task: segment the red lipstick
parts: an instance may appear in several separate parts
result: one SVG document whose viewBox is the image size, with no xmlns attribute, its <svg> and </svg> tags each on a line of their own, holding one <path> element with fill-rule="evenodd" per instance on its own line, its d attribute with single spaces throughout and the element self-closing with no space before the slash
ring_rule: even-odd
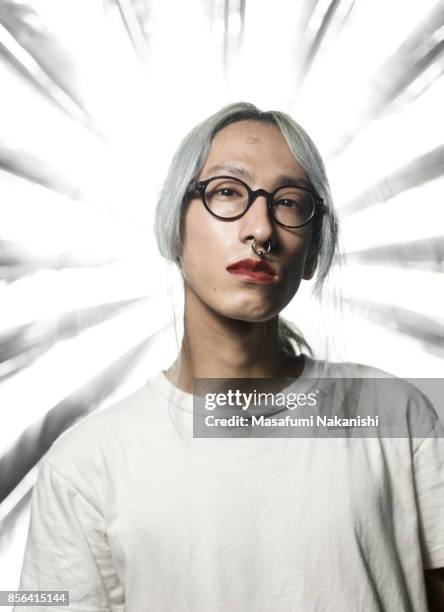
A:
<svg viewBox="0 0 444 612">
<path fill-rule="evenodd" d="M 267 284 L 276 282 L 277 278 L 276 272 L 272 266 L 265 260 L 254 260 L 250 258 L 246 258 L 234 263 L 226 268 L 228 272 L 251 282 L 256 282 L 262 284 Z"/>
</svg>

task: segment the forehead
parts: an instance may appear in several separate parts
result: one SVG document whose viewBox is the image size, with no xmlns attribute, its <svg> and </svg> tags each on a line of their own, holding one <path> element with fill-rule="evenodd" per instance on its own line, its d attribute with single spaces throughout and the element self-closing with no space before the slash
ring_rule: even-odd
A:
<svg viewBox="0 0 444 612">
<path fill-rule="evenodd" d="M 283 174 L 302 178 L 305 174 L 302 168 L 294 156 L 279 128 L 274 124 L 251 120 L 242 120 L 226 126 L 213 138 L 208 157 L 204 166 L 204 172 L 214 167 L 225 164 L 235 167 L 240 166 L 253 176 L 270 177 Z"/>
</svg>

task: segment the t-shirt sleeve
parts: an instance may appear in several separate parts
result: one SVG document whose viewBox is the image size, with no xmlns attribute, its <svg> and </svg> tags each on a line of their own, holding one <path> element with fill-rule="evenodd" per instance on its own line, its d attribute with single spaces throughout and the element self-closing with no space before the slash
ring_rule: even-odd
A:
<svg viewBox="0 0 444 612">
<path fill-rule="evenodd" d="M 424 569 L 430 569 L 444 567 L 444 428 L 437 418 L 429 435 L 423 440 L 414 453 L 414 472 L 418 509 L 419 529 L 422 548 Z"/>
<path fill-rule="evenodd" d="M 43 612 L 65 611 L 76 612 L 123 612 L 124 608 L 123 590 L 116 575 L 107 540 L 103 516 L 78 490 L 75 486 L 56 469 L 45 457 L 40 464 L 37 480 L 32 493 L 30 523 L 21 572 L 19 590 L 58 590 L 69 591 L 69 606 L 25 607 L 28 611 Z M 12 612 L 19 612 L 22 608 L 15 607 Z"/>
</svg>

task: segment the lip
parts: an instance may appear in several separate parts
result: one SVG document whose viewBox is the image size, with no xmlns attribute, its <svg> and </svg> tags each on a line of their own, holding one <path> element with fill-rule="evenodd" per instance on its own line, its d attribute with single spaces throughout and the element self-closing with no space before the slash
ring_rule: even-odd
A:
<svg viewBox="0 0 444 612">
<path fill-rule="evenodd" d="M 272 266 L 265 260 L 255 260 L 250 258 L 246 258 L 232 264 L 226 268 L 229 273 L 247 281 L 262 284 L 266 284 L 275 283 L 278 279 L 276 272 Z"/>
</svg>

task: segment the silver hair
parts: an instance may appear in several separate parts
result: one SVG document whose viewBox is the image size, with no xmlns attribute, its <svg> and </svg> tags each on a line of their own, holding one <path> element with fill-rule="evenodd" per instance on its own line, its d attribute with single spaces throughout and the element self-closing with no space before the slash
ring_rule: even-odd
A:
<svg viewBox="0 0 444 612">
<path fill-rule="evenodd" d="M 314 294 L 320 298 L 326 277 L 338 252 L 338 241 L 339 229 L 337 217 L 334 209 L 327 176 L 321 155 L 311 139 L 302 127 L 287 114 L 279 111 L 262 111 L 252 104 L 244 102 L 240 102 L 226 106 L 197 125 L 187 134 L 180 144 L 170 165 L 156 208 L 154 231 L 160 252 L 165 258 L 174 262 L 181 268 L 182 246 L 182 223 L 188 192 L 195 182 L 208 156 L 212 140 L 217 133 L 229 124 L 244 120 L 254 120 L 275 125 L 279 128 L 295 158 L 304 170 L 307 178 L 324 202 L 324 214 L 315 218 L 309 260 L 316 272 Z M 281 320 L 281 334 L 285 348 L 290 350 L 290 338 L 296 341 L 299 346 L 304 345 L 310 350 L 306 342 L 288 323 Z"/>
</svg>

